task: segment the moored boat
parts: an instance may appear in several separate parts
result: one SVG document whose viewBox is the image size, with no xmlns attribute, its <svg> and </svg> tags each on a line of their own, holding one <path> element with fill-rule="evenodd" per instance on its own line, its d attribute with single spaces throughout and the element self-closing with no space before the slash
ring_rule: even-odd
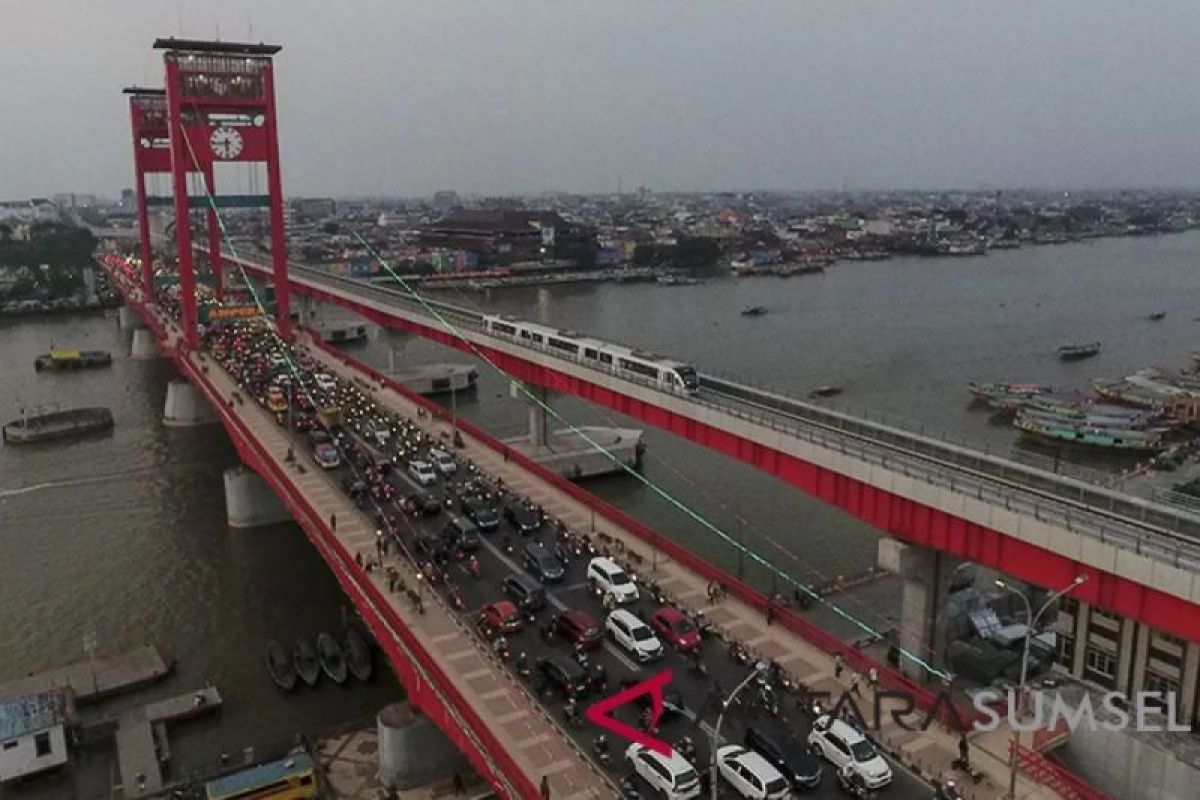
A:
<svg viewBox="0 0 1200 800">
<path fill-rule="evenodd" d="M 1152 321 L 1160 321 L 1165 318 L 1167 312 L 1163 311 L 1160 311 L 1149 314 L 1147 318 Z"/>
<path fill-rule="evenodd" d="M 7 444 L 30 444 L 57 439 L 70 438 L 111 429 L 114 424 L 112 412 L 106 407 L 95 407 L 62 410 L 56 408 L 52 410 L 37 409 L 32 412 L 24 409 L 20 418 L 6 424 L 0 432 L 0 437 Z"/>
<path fill-rule="evenodd" d="M 1039 384 L 1027 383 L 987 383 L 969 382 L 968 387 L 975 402 L 983 403 L 1002 414 L 1013 414 L 1033 398 L 1052 391 L 1051 387 Z"/>
<path fill-rule="evenodd" d="M 107 367 L 112 364 L 112 355 L 106 351 L 82 351 L 74 349 L 53 349 L 48 353 L 40 355 L 35 358 L 35 370 L 72 371 L 86 368 Z"/>
<path fill-rule="evenodd" d="M 761 316 L 767 314 L 767 308 L 764 306 L 751 306 L 742 309 L 741 314 L 743 316 Z"/>
<path fill-rule="evenodd" d="M 267 669 L 274 683 L 285 691 L 293 691 L 298 683 L 298 674 L 291 657 L 279 642 L 272 640 L 267 644 L 266 657 Z"/>
<path fill-rule="evenodd" d="M 317 639 L 317 653 L 322 671 L 337 684 L 344 684 L 348 677 L 348 669 L 345 656 L 341 646 L 335 637 L 328 633 L 322 632 Z"/>
<path fill-rule="evenodd" d="M 1156 453 L 1167 447 L 1159 430 L 1143 430 L 1126 427 L 1101 427 L 1078 423 L 1051 415 L 1042 415 L 1021 411 L 1014 421 L 1014 425 L 1025 434 L 1035 438 L 1061 444 L 1080 445 L 1114 451 L 1137 453 Z"/>
<path fill-rule="evenodd" d="M 1058 347 L 1057 352 L 1060 359 L 1065 360 L 1078 360 L 1088 358 L 1096 355 L 1101 351 L 1102 343 L 1098 341 L 1087 343 L 1072 343 L 1063 345 Z"/>
<path fill-rule="evenodd" d="M 372 677 L 373 669 L 373 652 L 364 637 L 353 627 L 349 627 L 346 632 L 343 645 L 347 664 L 351 673 L 358 681 L 367 682 Z"/>
<path fill-rule="evenodd" d="M 843 390 L 842 387 L 835 385 L 823 385 L 815 388 L 809 392 L 809 396 L 813 398 L 819 398 L 832 397 L 841 394 Z"/>
<path fill-rule="evenodd" d="M 293 664 L 299 677 L 309 686 L 314 686 L 318 681 L 321 669 L 320 661 L 311 643 L 304 639 L 297 641 L 293 653 Z"/>
</svg>

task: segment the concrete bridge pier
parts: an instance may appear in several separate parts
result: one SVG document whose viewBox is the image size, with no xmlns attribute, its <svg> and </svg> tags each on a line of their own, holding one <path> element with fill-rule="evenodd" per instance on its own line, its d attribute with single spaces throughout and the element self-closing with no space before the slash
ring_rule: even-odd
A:
<svg viewBox="0 0 1200 800">
<path fill-rule="evenodd" d="M 513 381 L 511 392 L 513 397 L 528 403 L 529 437 L 530 445 L 535 448 L 546 447 L 549 436 L 547 407 L 549 403 L 550 393 L 547 389 Z"/>
<path fill-rule="evenodd" d="M 185 380 L 170 380 L 168 387 L 163 416 L 163 423 L 170 427 L 189 427 L 214 423 L 218 421 L 214 412 L 202 394 Z"/>
<path fill-rule="evenodd" d="M 377 716 L 379 777 L 384 786 L 403 790 L 430 783 L 458 772 L 465 775 L 470 769 L 465 758 L 433 723 L 408 703 L 402 702 L 387 706 Z"/>
<path fill-rule="evenodd" d="M 899 641 L 899 647 L 938 667 L 945 662 L 947 624 L 946 603 L 955 573 L 962 560 L 934 549 L 909 544 L 890 538 L 882 538 L 878 547 L 878 563 L 884 569 L 900 577 L 903 581 Z M 922 680 L 927 677 L 921 667 L 910 659 L 901 658 L 900 670 L 911 679 Z"/>
<path fill-rule="evenodd" d="M 118 322 L 120 330 L 129 331 L 144 328 L 144 323 L 140 316 L 131 308 L 127 306 L 122 306 L 118 308 Z"/>
<path fill-rule="evenodd" d="M 268 484 L 256 473 L 242 464 L 224 470 L 223 476 L 228 526 L 235 528 L 250 528 L 277 524 L 292 520 L 292 515 L 274 493 Z"/>
<path fill-rule="evenodd" d="M 152 331 L 145 328 L 138 328 L 133 331 L 131 350 L 131 357 L 136 360 L 149 360 L 161 357 L 160 349 Z"/>
</svg>

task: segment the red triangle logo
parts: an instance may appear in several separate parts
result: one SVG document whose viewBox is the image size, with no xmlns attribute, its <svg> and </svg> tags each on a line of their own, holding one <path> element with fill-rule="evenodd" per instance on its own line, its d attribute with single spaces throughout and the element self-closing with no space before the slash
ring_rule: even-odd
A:
<svg viewBox="0 0 1200 800">
<path fill-rule="evenodd" d="M 595 703 L 586 709 L 585 715 L 588 720 L 600 727 L 616 735 L 647 747 L 665 756 L 670 754 L 672 750 L 670 745 L 644 731 L 635 728 L 611 716 L 610 712 L 619 707 L 634 701 L 638 697 L 648 694 L 651 699 L 651 729 L 656 729 L 663 712 L 663 688 L 671 682 L 672 672 L 668 669 Z"/>
</svg>

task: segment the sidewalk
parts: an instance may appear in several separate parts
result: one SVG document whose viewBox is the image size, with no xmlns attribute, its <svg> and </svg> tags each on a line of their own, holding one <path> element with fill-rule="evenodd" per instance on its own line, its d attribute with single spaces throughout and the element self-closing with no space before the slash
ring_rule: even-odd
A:
<svg viewBox="0 0 1200 800">
<path fill-rule="evenodd" d="M 848 690 L 856 676 L 847 668 L 837 680 L 832 657 L 781 625 L 768 626 L 763 614 L 731 596 L 715 606 L 707 606 L 707 580 L 660 553 L 652 559 L 646 541 L 600 517 L 595 530 L 622 542 L 627 550 L 643 555 L 643 573 L 649 572 L 652 561 L 658 566 L 654 576 L 663 591 L 684 607 L 704 608 L 714 625 L 746 645 L 756 657 L 773 659 L 805 685 L 836 697 Z M 985 774 L 977 785 L 949 768 L 958 751 L 958 735 L 935 722 L 926 731 L 901 729 L 889 712 L 901 706 L 895 700 L 880 703 L 884 720 L 877 737 L 879 744 L 902 763 L 930 781 L 952 776 L 961 787 L 965 800 L 999 800 L 1007 796 L 1009 773 L 1006 743 L 998 747 L 991 737 L 971 745 L 971 764 Z M 466 447 L 461 453 L 476 463 L 485 474 L 503 479 L 504 487 L 528 498 L 578 531 L 589 531 L 593 515 L 591 508 L 462 432 Z M 376 400 L 409 417 L 434 436 L 449 435 L 451 428 L 447 421 L 416 417 L 417 403 L 389 386 L 365 380 L 361 374 L 319 347 L 312 346 L 306 334 L 298 338 L 312 357 L 331 366 L 339 375 L 357 380 Z M 1050 800 L 1061 795 L 1021 774 L 1016 792 L 1018 800 Z M 874 708 L 875 697 L 864 676 L 858 676 L 862 697 L 856 701 L 865 714 Z M 925 714 L 918 712 L 902 716 L 913 728 L 921 726 Z"/>
</svg>

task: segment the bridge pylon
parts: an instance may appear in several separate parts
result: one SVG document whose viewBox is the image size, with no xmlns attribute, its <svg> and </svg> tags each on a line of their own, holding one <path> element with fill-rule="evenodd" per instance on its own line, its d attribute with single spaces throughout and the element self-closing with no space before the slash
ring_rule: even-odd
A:
<svg viewBox="0 0 1200 800">
<path fill-rule="evenodd" d="M 263 207 L 268 208 L 277 327 L 284 338 L 291 335 L 288 272 L 272 57 L 283 48 L 273 45 L 168 38 L 155 40 L 154 48 L 164 51 L 167 117 L 179 263 L 181 316 L 186 344 L 198 347 L 195 270 L 189 221 L 193 200 L 188 193 L 188 175 L 197 175 L 206 189 L 195 204 L 207 210 L 209 258 L 218 294 L 222 288 L 220 246 L 222 233 L 214 206 Z M 253 168 L 265 163 L 267 178 L 267 195 L 222 196 L 219 192 L 220 164 L 245 163 Z"/>
<path fill-rule="evenodd" d="M 142 289 L 147 300 L 153 302 L 154 295 L 153 276 L 153 259 L 146 182 L 146 175 L 171 173 L 171 155 L 167 119 L 166 93 L 164 89 L 132 86 L 122 90 L 129 100 L 134 157 L 136 209 L 140 248 Z"/>
</svg>

